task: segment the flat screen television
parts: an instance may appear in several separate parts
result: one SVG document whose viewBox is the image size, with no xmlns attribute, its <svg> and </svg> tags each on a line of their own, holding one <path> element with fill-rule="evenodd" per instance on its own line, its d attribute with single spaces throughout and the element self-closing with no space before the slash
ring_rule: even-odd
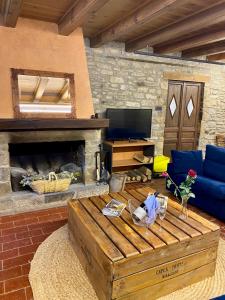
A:
<svg viewBox="0 0 225 300">
<path fill-rule="evenodd" d="M 109 127 L 106 131 L 106 139 L 111 140 L 137 139 L 147 138 L 151 138 L 151 133 L 152 109 L 115 109 L 109 108 L 106 112 L 106 116 L 109 120 Z"/>
</svg>

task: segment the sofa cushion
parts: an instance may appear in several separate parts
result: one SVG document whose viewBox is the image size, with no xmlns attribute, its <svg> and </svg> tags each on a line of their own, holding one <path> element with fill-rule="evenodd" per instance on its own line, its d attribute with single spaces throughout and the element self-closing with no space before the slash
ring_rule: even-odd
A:
<svg viewBox="0 0 225 300">
<path fill-rule="evenodd" d="M 198 176 L 192 190 L 197 195 L 204 195 L 206 199 L 206 202 L 207 201 L 211 200 L 212 202 L 216 197 L 216 199 L 223 200 L 225 206 L 225 183 L 220 181 L 219 181 L 209 178 L 201 176 Z M 211 198 L 209 199 L 206 198 Z"/>
<path fill-rule="evenodd" d="M 197 174 L 201 175 L 202 173 L 203 160 L 202 157 L 202 151 L 198 150 L 194 151 L 182 151 L 172 150 L 171 153 L 173 163 L 174 171 L 175 174 L 179 174 L 182 173 L 187 174 L 190 169 L 196 170 Z"/>
<path fill-rule="evenodd" d="M 207 145 L 206 148 L 206 153 L 205 160 L 203 166 L 203 172 L 204 176 L 220 181 L 225 182 L 225 148 L 215 146 L 211 145 Z"/>
</svg>

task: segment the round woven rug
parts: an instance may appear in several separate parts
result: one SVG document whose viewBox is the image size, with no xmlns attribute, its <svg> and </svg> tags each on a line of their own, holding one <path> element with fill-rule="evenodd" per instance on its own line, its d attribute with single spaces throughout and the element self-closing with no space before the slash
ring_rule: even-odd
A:
<svg viewBox="0 0 225 300">
<path fill-rule="evenodd" d="M 34 300 L 98 300 L 93 288 L 79 262 L 79 261 L 72 248 L 69 241 L 68 234 L 67 225 L 66 225 L 56 231 L 45 240 L 39 247 L 31 263 L 31 269 L 29 274 L 29 278 L 33 292 Z M 221 239 L 220 240 L 217 263 L 215 276 L 207 279 L 175 292 L 167 296 L 160 298 L 160 300 L 188 300 L 192 299 L 197 300 L 207 300 L 220 295 L 225 294 L 225 241 Z"/>
</svg>

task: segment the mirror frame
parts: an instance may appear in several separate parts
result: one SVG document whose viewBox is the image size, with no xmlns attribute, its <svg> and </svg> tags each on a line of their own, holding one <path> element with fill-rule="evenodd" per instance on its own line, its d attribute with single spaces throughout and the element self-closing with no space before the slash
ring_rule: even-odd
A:
<svg viewBox="0 0 225 300">
<path fill-rule="evenodd" d="M 35 118 L 39 119 L 54 118 L 63 118 L 63 119 L 67 118 L 71 119 L 76 118 L 75 97 L 75 85 L 74 74 L 68 73 L 57 72 L 47 71 L 34 70 L 24 69 L 17 69 L 11 68 L 11 81 L 12 93 L 12 97 L 14 116 L 17 119 L 26 119 Z M 70 81 L 70 90 L 71 104 L 72 110 L 71 108 L 71 113 L 28 113 L 20 112 L 19 103 L 20 105 L 19 98 L 19 92 L 18 75 L 42 76 L 46 77 L 63 78 L 68 78 Z"/>
</svg>

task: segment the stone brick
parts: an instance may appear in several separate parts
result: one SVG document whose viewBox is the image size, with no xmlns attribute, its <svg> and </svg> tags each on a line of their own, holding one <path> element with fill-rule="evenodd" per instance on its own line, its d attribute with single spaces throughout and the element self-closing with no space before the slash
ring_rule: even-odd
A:
<svg viewBox="0 0 225 300">
<path fill-rule="evenodd" d="M 0 181 L 10 181 L 10 169 L 7 167 L 0 167 Z"/>
<path fill-rule="evenodd" d="M 11 185 L 9 181 L 6 182 L 0 181 L 0 196 L 4 195 L 11 192 Z"/>
</svg>

